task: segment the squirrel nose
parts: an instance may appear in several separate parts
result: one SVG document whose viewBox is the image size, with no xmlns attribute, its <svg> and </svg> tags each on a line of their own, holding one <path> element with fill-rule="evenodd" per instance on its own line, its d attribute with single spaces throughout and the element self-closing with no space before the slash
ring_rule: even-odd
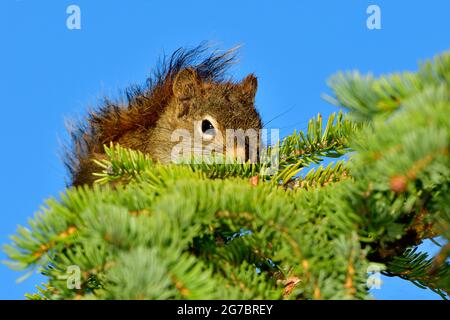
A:
<svg viewBox="0 0 450 320">
<path fill-rule="evenodd" d="M 234 152 L 234 157 L 239 160 L 245 162 L 251 160 L 251 162 L 255 162 L 257 161 L 259 156 L 258 154 L 259 150 L 257 150 L 256 146 L 251 146 L 250 142 L 248 137 L 246 137 L 244 143 L 242 144 L 235 145 Z"/>
<path fill-rule="evenodd" d="M 254 144 L 251 144 L 250 141 L 249 137 L 246 137 L 245 140 L 245 160 L 246 162 L 250 160 L 251 163 L 257 163 L 259 160 L 259 146 Z"/>
<path fill-rule="evenodd" d="M 253 136 L 247 136 L 243 137 L 236 137 L 234 136 L 226 137 L 232 139 L 227 141 L 227 146 L 229 146 L 229 143 L 232 143 L 232 147 L 227 148 L 231 154 L 228 153 L 227 157 L 231 156 L 235 159 L 241 162 L 246 162 L 250 161 L 252 163 L 257 163 L 259 160 L 259 139 L 255 140 Z"/>
</svg>

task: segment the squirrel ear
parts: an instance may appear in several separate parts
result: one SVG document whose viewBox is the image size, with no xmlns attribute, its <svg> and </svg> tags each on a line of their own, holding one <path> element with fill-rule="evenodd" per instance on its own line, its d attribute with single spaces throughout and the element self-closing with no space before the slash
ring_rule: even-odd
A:
<svg viewBox="0 0 450 320">
<path fill-rule="evenodd" d="M 247 77 L 242 80 L 241 85 L 243 93 L 243 94 L 253 102 L 256 94 L 257 88 L 257 79 L 253 74 L 249 74 Z"/>
<path fill-rule="evenodd" d="M 175 77 L 173 84 L 173 92 L 176 97 L 181 100 L 185 100 L 190 98 L 194 96 L 198 90 L 200 83 L 196 71 L 192 68 L 186 68 L 178 72 L 178 73 Z"/>
</svg>

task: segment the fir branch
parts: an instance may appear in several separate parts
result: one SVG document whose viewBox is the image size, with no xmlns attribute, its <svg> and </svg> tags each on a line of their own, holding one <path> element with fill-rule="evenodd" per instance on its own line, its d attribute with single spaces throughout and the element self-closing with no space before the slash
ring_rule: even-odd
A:
<svg viewBox="0 0 450 320">
<path fill-rule="evenodd" d="M 450 147 L 450 54 L 446 53 L 419 67 L 419 72 L 393 75 L 377 79 L 355 73 L 338 75 L 331 83 L 338 103 L 350 110 L 350 116 L 332 114 L 324 126 L 320 115 L 310 121 L 306 132 L 296 132 L 268 149 L 278 148 L 280 157 L 279 169 L 271 176 L 266 176 L 267 165 L 189 162 L 178 165 L 154 164 L 147 155 L 115 145 L 106 148 L 106 158 L 96 163 L 103 169 L 94 187 L 69 189 L 57 199 L 51 199 L 29 222 L 28 228 L 19 227 L 10 245 L 5 246 L 10 265 L 19 271 L 39 268 L 49 282 L 29 299 L 199 299 L 214 298 L 239 299 L 370 299 L 366 284 L 368 267 L 374 263 L 386 264 L 386 274 L 403 278 L 422 287 L 427 287 L 444 297 L 450 288 L 449 265 L 450 161 L 448 154 Z M 446 242 L 436 257 L 429 257 L 415 250 L 424 238 L 441 236 Z M 348 160 L 316 168 L 303 175 L 302 170 L 327 158 L 338 158 L 348 153 Z M 80 290 L 68 286 L 68 268 L 78 266 Z"/>
</svg>

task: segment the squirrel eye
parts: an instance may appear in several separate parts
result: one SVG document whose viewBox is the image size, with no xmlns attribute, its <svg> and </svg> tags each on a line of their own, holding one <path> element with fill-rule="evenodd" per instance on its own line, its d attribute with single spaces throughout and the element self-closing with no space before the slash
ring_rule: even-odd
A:
<svg viewBox="0 0 450 320">
<path fill-rule="evenodd" d="M 210 121 L 205 119 L 205 120 L 202 121 L 201 128 L 203 133 L 205 133 L 210 130 L 214 130 L 214 127 Z"/>
</svg>

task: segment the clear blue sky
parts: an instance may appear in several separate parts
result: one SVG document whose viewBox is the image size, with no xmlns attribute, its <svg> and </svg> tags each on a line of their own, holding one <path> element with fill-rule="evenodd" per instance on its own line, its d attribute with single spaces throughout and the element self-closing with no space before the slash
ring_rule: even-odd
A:
<svg viewBox="0 0 450 320">
<path fill-rule="evenodd" d="M 14 233 L 18 224 L 26 224 L 28 218 L 43 204 L 43 200 L 64 190 L 65 171 L 59 158 L 60 141 L 65 139 L 64 119 L 80 115 L 102 95 L 116 95 L 118 90 L 132 83 L 142 83 L 162 51 L 169 52 L 180 46 L 192 46 L 207 39 L 224 49 L 242 43 L 241 62 L 231 72 L 238 78 L 254 71 L 259 78 L 257 104 L 265 122 L 291 108 L 290 112 L 272 122 L 270 127 L 281 128 L 283 136 L 295 128 L 304 129 L 308 119 L 319 112 L 327 116 L 336 109 L 321 99 L 321 94 L 328 91 L 326 79 L 338 70 L 357 69 L 378 74 L 394 71 L 415 70 L 418 60 L 430 57 L 449 48 L 450 42 L 450 0 L 411 1 L 403 0 L 348 0 L 344 1 L 326 0 L 293 1 L 233 0 L 220 1 L 192 0 L 188 1 L 136 0 L 123 1 L 91 0 L 40 0 L 2 0 L 0 6 L 0 82 L 2 113 L 0 141 L 1 149 L 0 166 L 2 170 L 0 228 L 0 243 L 8 242 L 8 236 Z M 437 295 L 397 279 L 385 279 L 382 289 L 373 291 L 376 298 L 437 299 Z M 14 281 L 21 275 L 0 264 L 0 298 L 21 299 L 25 292 L 34 292 L 34 285 L 44 279 L 36 275 L 18 285 Z M 66 25 L 66 9 L 71 3 L 81 7 L 81 30 L 67 30 Z M 369 30 L 366 26 L 368 4 L 377 4 L 381 7 L 382 30 Z M 426 250 L 436 250 L 428 244 Z M 0 259 L 6 259 L 2 251 Z"/>
</svg>

